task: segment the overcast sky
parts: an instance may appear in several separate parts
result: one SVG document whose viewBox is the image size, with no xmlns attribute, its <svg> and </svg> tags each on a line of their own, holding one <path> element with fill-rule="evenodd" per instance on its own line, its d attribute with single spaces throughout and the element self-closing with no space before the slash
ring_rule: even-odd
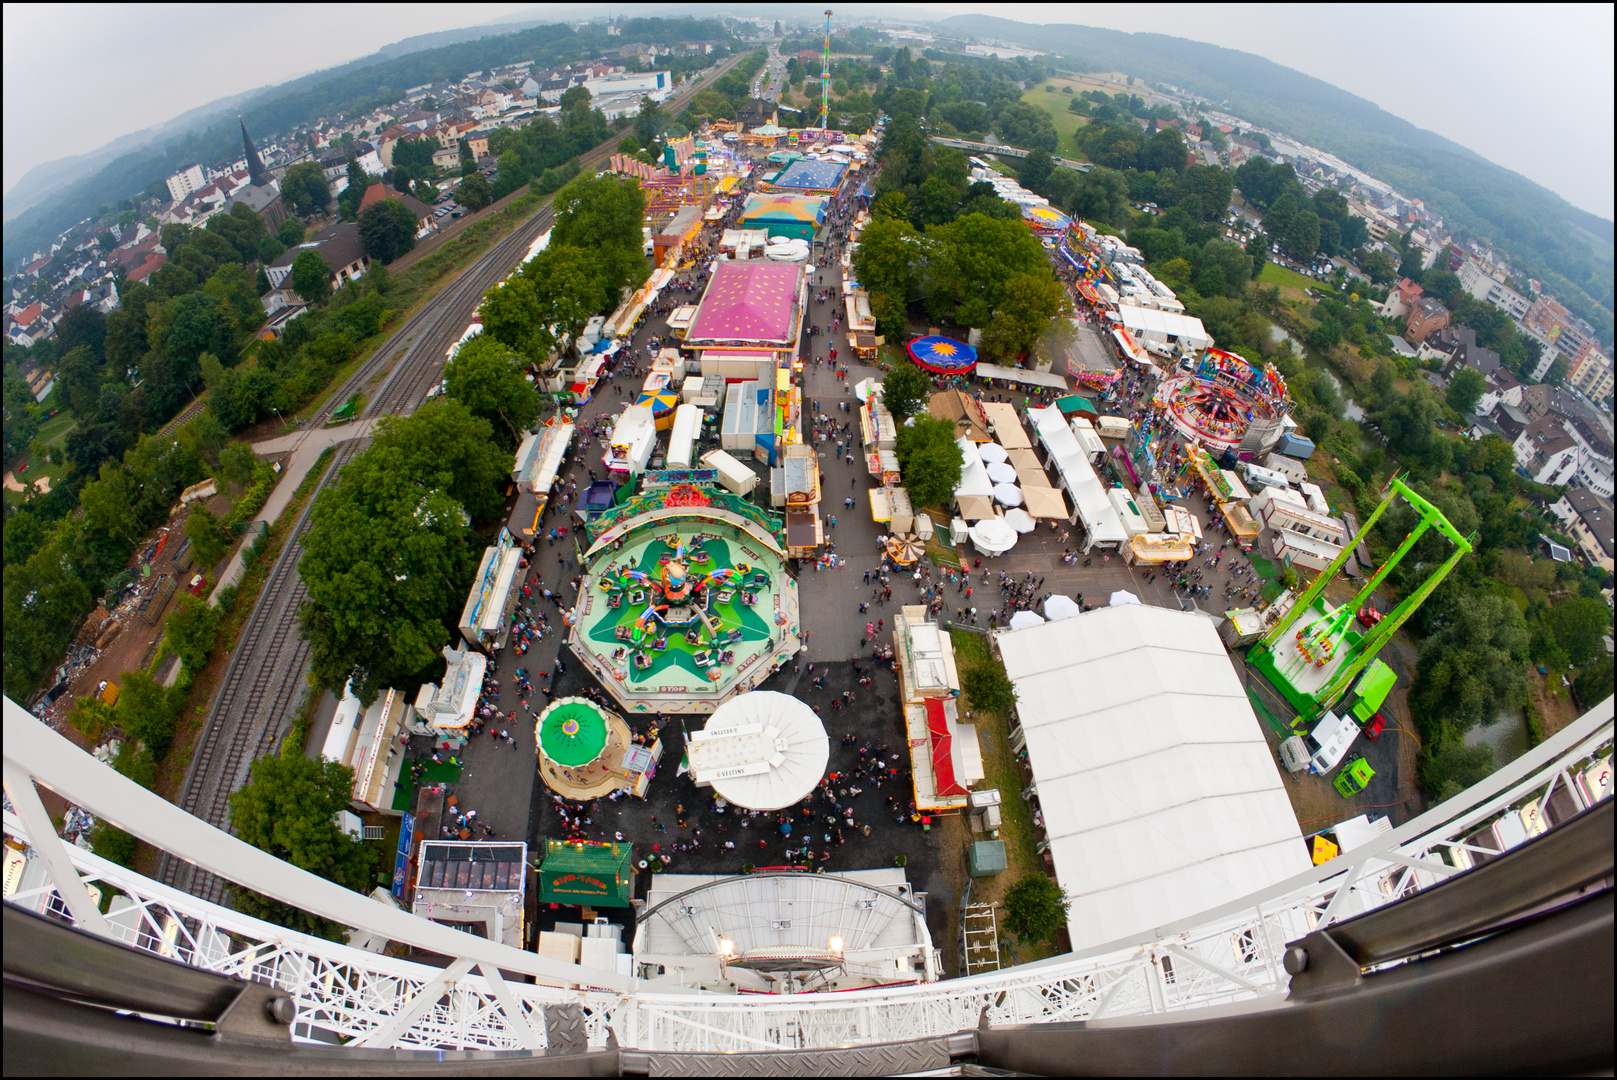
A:
<svg viewBox="0 0 1617 1080">
<path fill-rule="evenodd" d="M 1106 5 L 926 4 L 917 11 L 988 14 L 1029 22 L 1072 21 L 1126 31 L 1172 34 L 1257 54 L 1330 82 L 1547 186 L 1574 204 L 1607 218 L 1613 217 L 1613 6 L 1221 5 Z M 20 4 L 4 5 L 4 188 L 41 162 L 94 150 L 114 138 L 166 120 L 212 100 L 357 58 L 402 38 L 532 10 L 533 3 L 476 5 L 234 5 L 230 7 Z M 70 98 L 64 98 L 64 79 L 76 84 Z"/>
</svg>

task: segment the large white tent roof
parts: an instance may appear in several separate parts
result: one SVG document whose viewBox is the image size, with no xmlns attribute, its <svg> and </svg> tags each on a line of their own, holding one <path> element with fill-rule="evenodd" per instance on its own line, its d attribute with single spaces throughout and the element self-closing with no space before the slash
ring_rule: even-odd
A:
<svg viewBox="0 0 1617 1080">
<path fill-rule="evenodd" d="M 967 438 L 963 437 L 956 440 L 962 455 L 962 466 L 961 479 L 954 492 L 956 497 L 966 497 L 975 495 L 988 496 L 992 493 L 993 483 L 988 477 L 985 465 L 978 455 L 976 444 Z"/>
<path fill-rule="evenodd" d="M 725 800 L 747 809 L 776 810 L 793 805 L 808 795 L 824 776 L 829 757 L 828 737 L 821 721 L 809 705 L 787 694 L 770 691 L 753 691 L 733 696 L 712 713 L 701 731 L 691 733 L 687 752 L 694 782 L 709 785 Z"/>
<path fill-rule="evenodd" d="M 1074 951 L 1143 935 L 1306 870 L 1311 862 L 1272 753 L 1212 622 L 1197 615 L 1128 604 L 1000 635 L 998 645 L 1018 697 L 1018 710 L 1058 880 L 1074 899 L 1067 921 Z"/>
</svg>

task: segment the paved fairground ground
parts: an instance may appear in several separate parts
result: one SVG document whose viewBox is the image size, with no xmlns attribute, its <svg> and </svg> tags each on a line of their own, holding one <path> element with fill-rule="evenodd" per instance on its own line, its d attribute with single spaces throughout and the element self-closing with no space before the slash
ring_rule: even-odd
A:
<svg viewBox="0 0 1617 1080">
<path fill-rule="evenodd" d="M 658 725 L 665 752 L 646 796 L 569 805 L 574 822 L 564 821 L 553 794 L 537 779 L 533 719 L 548 699 L 543 690 L 521 703 L 512 680 L 519 667 L 532 676 L 566 665 L 548 689 L 557 695 L 606 693 L 561 645 L 559 607 L 571 603 L 577 558 L 571 541 L 540 545 L 528 573 L 534 591 L 561 583 L 563 604 L 544 606 L 558 632 L 535 642 L 524 656 L 505 649 L 497 663 L 503 711 L 517 711 L 517 722 L 491 728 L 509 731 L 515 746 L 485 730 L 460 754 L 465 770 L 449 791 L 502 839 L 526 839 L 536 862 L 547 840 L 578 836 L 600 841 L 621 836 L 637 846 L 636 860 L 666 855 L 670 870 L 688 873 L 741 873 L 746 866 L 804 865 L 834 871 L 892 865 L 902 855 L 913 887 L 927 895 L 928 922 L 937 944 L 952 956 L 944 937 L 960 898 L 963 852 L 942 850 L 941 830 L 911 821 L 908 756 L 894 673 L 872 661 L 865 623 L 883 619 L 879 641 L 890 642 L 891 615 L 899 605 L 920 602 L 920 583 L 908 574 L 891 576 L 892 600 L 876 607 L 864 573 L 880 567 L 876 538 L 885 530 L 870 518 L 867 491 L 875 485 L 859 458 L 837 453 L 833 437 L 818 443 L 824 477 L 822 511 L 837 520 L 827 534 L 840 558 L 836 569 L 796 566 L 807 642 L 797 658 L 759 687 L 798 696 L 821 712 L 831 739 L 830 771 L 843 777 L 786 813 L 751 817 L 716 809 L 713 794 L 678 774 L 685 728 L 696 729 L 706 718 L 624 717 L 639 735 Z M 1192 605 L 1161 575 L 1097 555 L 1066 566 L 1060 556 L 1078 542 L 1043 524 L 1004 557 L 980 560 L 960 552 L 972 574 L 970 599 L 962 582 L 945 585 L 945 619 L 976 606 L 978 627 L 1003 603 L 998 573 L 1036 581 L 1036 593 L 1066 593 L 1093 607 L 1105 605 L 1112 591 L 1126 588 L 1148 604 L 1184 609 Z M 822 332 L 806 339 L 804 385 L 805 437 L 812 439 L 813 417 L 826 416 L 859 438 L 853 385 L 880 369 L 852 362 L 846 380 L 835 376 L 827 360 L 832 335 Z M 643 377 L 621 362 L 615 375 L 583 409 L 568 472 L 583 487 L 600 468 L 600 439 L 583 444 L 582 424 L 614 415 L 631 400 Z M 1203 571 L 1212 593 L 1198 603 L 1222 612 L 1222 589 L 1245 559 L 1225 557 L 1222 568 Z M 811 302 L 807 321 L 823 327 L 842 306 L 831 272 L 822 283 L 830 297 Z M 649 366 L 649 338 L 667 335 L 665 318 L 654 316 L 636 333 L 629 359 Z M 898 757 L 896 777 L 849 779 L 854 770 L 881 753 Z M 532 897 L 534 930 L 577 916 L 577 909 L 539 911 Z M 1221 538 L 1204 503 L 1190 503 L 1214 545 Z M 1024 394 L 972 386 L 985 399 L 1025 403 Z M 666 290 L 665 299 L 693 303 L 701 291 Z M 927 557 L 920 564 L 937 579 L 945 572 Z M 630 913 L 603 909 L 595 913 L 626 922 Z M 431 754 L 425 740 L 416 739 L 411 756 Z M 423 821 L 419 835 L 430 838 L 437 830 Z M 779 829 L 782 818 L 793 823 L 789 838 Z M 635 894 L 646 894 L 644 871 Z M 767 476 L 758 490 L 767 498 Z"/>
</svg>

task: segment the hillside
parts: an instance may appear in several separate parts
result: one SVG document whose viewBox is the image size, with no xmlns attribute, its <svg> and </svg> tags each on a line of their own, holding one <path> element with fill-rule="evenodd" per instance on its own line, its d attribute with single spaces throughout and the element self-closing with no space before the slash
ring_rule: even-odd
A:
<svg viewBox="0 0 1617 1080">
<path fill-rule="evenodd" d="M 1068 57 L 1084 70 L 1123 70 L 1147 80 L 1177 85 L 1265 126 L 1324 149 L 1428 204 L 1454 228 L 1490 239 L 1571 308 L 1594 324 L 1609 347 L 1613 331 L 1613 222 L 1581 210 L 1545 188 L 1441 136 L 1417 127 L 1342 89 L 1255 55 L 1164 35 L 1127 33 L 1068 24 L 1036 26 L 987 16 L 963 15 L 942 20 L 939 25 L 955 33 L 1013 41 Z"/>
<path fill-rule="evenodd" d="M 611 38 L 593 28 L 577 34 L 565 25 L 543 26 L 442 46 L 391 58 L 379 53 L 245 96 L 241 113 L 249 130 L 264 137 L 347 111 L 359 112 L 391 102 L 409 86 L 460 78 L 469 72 L 530 59 L 543 66 L 596 56 L 628 40 L 684 41 L 728 39 L 729 35 L 718 23 L 689 20 L 643 20 L 623 23 L 623 33 L 638 32 L 638 38 Z M 9 268 L 24 254 L 43 247 L 68 227 L 194 162 L 219 162 L 240 154 L 240 131 L 234 115 L 169 133 L 160 143 L 119 156 L 6 223 L 2 257 Z"/>
</svg>

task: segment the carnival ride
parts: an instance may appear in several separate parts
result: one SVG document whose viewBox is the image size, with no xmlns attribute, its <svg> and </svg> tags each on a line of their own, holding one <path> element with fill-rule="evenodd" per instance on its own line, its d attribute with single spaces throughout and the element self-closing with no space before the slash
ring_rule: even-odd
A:
<svg viewBox="0 0 1617 1080">
<path fill-rule="evenodd" d="M 1340 700 L 1395 632 L 1433 592 L 1462 557 L 1472 551 L 1472 541 L 1458 532 L 1438 509 L 1395 477 L 1390 481 L 1379 504 L 1354 538 L 1249 652 L 1247 662 L 1264 675 L 1299 713 L 1293 725 L 1310 722 Z M 1386 510 L 1400 498 L 1418 514 L 1418 522 L 1395 551 L 1366 581 L 1352 600 L 1337 606 L 1323 601 L 1324 590 Z M 1354 627 L 1355 617 L 1392 570 L 1428 531 L 1435 528 L 1455 546 L 1450 556 L 1391 611 L 1361 634 Z"/>
<path fill-rule="evenodd" d="M 658 623 L 668 626 L 690 628 L 686 636 L 697 635 L 697 644 L 710 645 L 725 636 L 707 610 L 724 586 L 757 586 L 767 583 L 768 575 L 744 562 L 694 575 L 690 566 L 711 563 L 711 555 L 695 544 L 688 550 L 678 535 L 660 538 L 672 551 L 652 574 L 633 567 L 624 567 L 614 576 L 603 576 L 598 585 L 610 594 L 645 595 L 645 607 L 633 626 L 630 639 L 638 647 L 645 639 L 646 633 Z"/>
<path fill-rule="evenodd" d="M 912 360 L 924 369 L 938 374 L 951 375 L 968 373 L 975 368 L 978 358 L 976 349 L 964 342 L 939 335 L 916 337 L 908 343 L 907 350 Z"/>
<path fill-rule="evenodd" d="M 1211 347 L 1204 352 L 1194 372 L 1170 374 L 1159 383 L 1153 402 L 1185 437 L 1217 451 L 1239 448 L 1252 422 L 1283 417 L 1289 408 L 1289 394 L 1283 377 L 1272 364 L 1260 369 L 1237 355 Z"/>
</svg>

